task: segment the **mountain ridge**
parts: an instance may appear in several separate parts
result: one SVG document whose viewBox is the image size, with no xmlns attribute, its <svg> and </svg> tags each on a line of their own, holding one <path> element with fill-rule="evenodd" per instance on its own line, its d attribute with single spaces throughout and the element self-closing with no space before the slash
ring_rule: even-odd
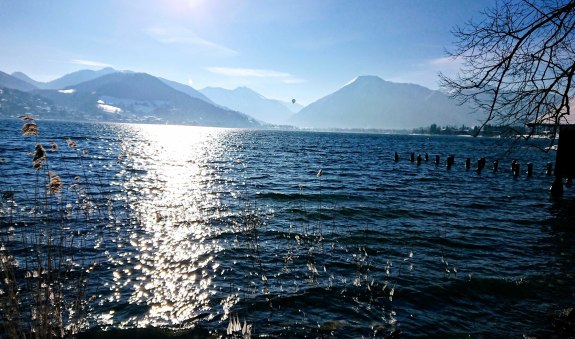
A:
<svg viewBox="0 0 575 339">
<path fill-rule="evenodd" d="M 37 87 L 23 80 L 1 71 L 0 72 L 0 87 L 4 87 L 18 90 L 26 92 L 31 91 L 37 89 Z"/>
<path fill-rule="evenodd" d="M 192 97 L 171 87 L 160 79 L 146 73 L 124 72 L 115 72 L 60 90 L 43 90 L 38 93 L 49 98 L 58 104 L 99 115 L 104 119 L 126 119 L 143 122 L 176 122 L 195 125 L 230 127 L 258 127 L 257 123 L 244 114 L 230 110 L 223 109 L 200 99 Z"/>
<path fill-rule="evenodd" d="M 207 87 L 199 91 L 214 102 L 225 107 L 235 110 L 243 112 L 253 117 L 259 121 L 275 125 L 280 125 L 285 124 L 294 113 L 294 112 L 287 107 L 288 103 L 273 99 L 269 99 L 262 95 L 245 86 L 241 86 L 231 90 L 215 87 Z"/>
<path fill-rule="evenodd" d="M 35 81 L 23 73 L 17 72 L 17 77 L 0 72 L 0 87 L 5 88 L 0 93 L 0 117 L 14 117 L 24 114 L 33 114 L 40 118 L 122 122 L 180 123 L 194 125 L 226 127 L 244 127 L 252 128 L 261 126 L 254 119 L 242 113 L 220 107 L 203 99 L 199 91 L 195 97 L 172 87 L 179 87 L 167 81 L 145 73 L 121 72 L 109 68 L 98 71 L 75 72 L 51 82 L 52 86 L 43 86 L 39 88 L 19 78 Z M 180 88 L 193 94 L 193 89 Z M 78 83 L 81 79 L 90 79 Z M 55 87 L 58 89 L 50 89 L 45 87 Z"/>
<path fill-rule="evenodd" d="M 359 75 L 336 91 L 317 100 L 305 107 L 298 104 L 269 99 L 247 87 L 243 86 L 230 90 L 214 87 L 197 90 L 190 86 L 141 72 L 117 71 L 112 68 L 105 68 L 98 71 L 84 70 L 71 73 L 47 83 L 37 82 L 22 72 L 16 72 L 11 75 L 0 72 L 0 87 L 12 88 L 44 97 L 57 106 L 53 111 L 60 111 L 80 115 L 86 119 L 141 122 L 161 122 L 170 121 L 189 124 L 240 127 L 256 127 L 262 125 L 292 125 L 300 128 L 385 129 L 411 129 L 435 124 L 460 126 L 476 124 L 478 119 L 469 107 L 459 106 L 444 93 L 415 84 L 389 82 L 375 75 Z M 35 101 L 23 95 L 10 94 L 11 100 Z"/>
<path fill-rule="evenodd" d="M 420 85 L 386 81 L 377 76 L 368 75 L 357 77 L 333 93 L 321 98 L 302 109 L 299 113 L 293 116 L 290 122 L 298 126 L 306 128 L 365 128 L 392 129 L 409 129 L 428 125 L 435 123 L 442 125 L 450 125 L 475 124 L 477 117 L 472 115 L 472 110 L 458 105 L 447 96 L 439 91 L 433 90 Z"/>
</svg>

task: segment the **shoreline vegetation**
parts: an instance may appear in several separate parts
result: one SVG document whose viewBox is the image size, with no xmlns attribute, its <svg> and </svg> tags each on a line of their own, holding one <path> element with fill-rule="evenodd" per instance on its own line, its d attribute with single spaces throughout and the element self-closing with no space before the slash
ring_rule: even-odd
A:
<svg viewBox="0 0 575 339">
<path fill-rule="evenodd" d="M 0 308 L 1 338 L 49 338 L 74 337 L 88 327 L 89 304 L 96 296 L 86 296 L 89 274 L 101 264 L 102 258 L 97 249 L 102 242 L 101 233 L 91 240 L 84 230 L 77 229 L 79 224 L 89 224 L 101 222 L 106 214 L 113 213 L 112 200 L 103 189 L 97 187 L 89 169 L 92 165 L 88 150 L 80 148 L 73 139 L 61 137 L 47 141 L 40 135 L 41 128 L 34 117 L 30 115 L 19 116 L 24 122 L 21 130 L 23 149 L 29 150 L 30 164 L 28 168 L 21 168 L 21 172 L 26 174 L 26 180 L 1 184 L 0 218 Z M 98 196 L 108 200 L 108 206 L 102 206 L 95 203 Z M 68 167 L 71 161 L 80 165 L 74 170 Z"/>
<path fill-rule="evenodd" d="M 516 126 L 512 127 L 508 126 L 495 126 L 488 124 L 481 129 L 477 126 L 471 127 L 464 125 L 458 127 L 451 125 L 440 126 L 435 123 L 429 126 L 406 129 L 357 128 L 311 128 L 299 127 L 288 125 L 263 125 L 260 127 L 246 129 L 288 131 L 348 133 L 385 134 L 400 135 L 433 135 L 456 136 L 493 137 L 513 137 L 529 135 L 529 131 L 524 127 Z M 162 122 L 164 123 L 139 121 L 135 122 L 88 120 L 74 120 L 74 122 L 101 124 L 119 124 L 166 125 L 214 128 L 228 128 L 230 127 L 208 126 L 180 123 L 174 123 Z M 42 121 L 71 122 L 69 119 L 55 119 L 43 118 Z M 0 119 L 15 120 L 21 118 L 13 117 L 5 117 Z"/>
</svg>

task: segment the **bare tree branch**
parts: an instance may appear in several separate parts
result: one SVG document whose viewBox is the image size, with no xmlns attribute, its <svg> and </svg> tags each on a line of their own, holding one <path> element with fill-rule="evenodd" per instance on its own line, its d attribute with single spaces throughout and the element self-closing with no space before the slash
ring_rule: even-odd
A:
<svg viewBox="0 0 575 339">
<path fill-rule="evenodd" d="M 453 33 L 456 39 L 455 51 L 447 52 L 449 56 L 463 61 L 463 65 L 458 75 L 452 78 L 440 73 L 441 85 L 462 103 L 472 104 L 479 110 L 486 113 L 481 130 L 490 122 L 514 127 L 547 121 L 555 122 L 552 130 L 556 131 L 561 117 L 570 114 L 570 99 L 574 97 L 573 78 L 575 71 L 575 0 L 503 0 L 493 8 L 482 13 L 482 19 L 479 23 L 470 22 L 462 28 L 456 28 Z"/>
</svg>

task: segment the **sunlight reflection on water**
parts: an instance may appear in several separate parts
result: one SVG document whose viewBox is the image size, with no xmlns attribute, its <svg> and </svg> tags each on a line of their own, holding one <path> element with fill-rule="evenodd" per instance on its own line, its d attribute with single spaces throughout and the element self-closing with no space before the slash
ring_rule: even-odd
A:
<svg viewBox="0 0 575 339">
<path fill-rule="evenodd" d="M 138 192 L 155 193 L 145 195 L 146 199 L 131 198 L 131 207 L 139 217 L 142 230 L 131 235 L 130 243 L 137 249 L 135 271 L 115 271 L 116 285 L 133 283 L 133 292 L 129 299 L 130 304 L 148 304 L 149 313 L 137 322 L 141 325 L 181 325 L 203 314 L 210 312 L 210 297 L 216 293 L 213 280 L 219 266 L 214 255 L 222 249 L 213 238 L 218 231 L 210 225 L 209 220 L 224 212 L 216 185 L 222 181 L 217 168 L 209 166 L 214 154 L 219 159 L 227 159 L 221 142 L 228 132 L 224 129 L 150 125 L 138 126 L 141 141 L 128 146 L 132 163 L 135 169 L 147 172 L 143 179 L 127 181 L 125 189 L 137 197 Z M 215 314 L 208 314 L 206 318 L 211 319 Z"/>
</svg>

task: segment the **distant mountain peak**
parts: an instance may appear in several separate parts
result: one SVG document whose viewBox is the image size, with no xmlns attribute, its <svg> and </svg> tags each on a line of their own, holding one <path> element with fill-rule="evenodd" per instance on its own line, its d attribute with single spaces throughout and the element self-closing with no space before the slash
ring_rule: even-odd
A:
<svg viewBox="0 0 575 339">
<path fill-rule="evenodd" d="M 110 67 L 107 67 L 96 71 L 94 70 L 81 70 L 70 73 L 63 76 L 59 78 L 46 83 L 44 87 L 47 89 L 61 89 L 79 84 L 83 82 L 89 81 L 105 75 L 116 73 L 119 72 L 114 69 Z"/>
<path fill-rule="evenodd" d="M 262 99 L 267 100 L 264 96 L 249 88 L 245 86 L 240 86 L 233 90 L 234 92 L 238 93 L 242 93 L 248 95 L 254 96 Z"/>
<path fill-rule="evenodd" d="M 342 86 L 341 89 L 348 87 L 367 86 L 381 86 L 387 84 L 391 83 L 387 81 L 386 81 L 378 76 L 374 75 L 359 75 L 361 76 L 357 76 Z"/>
<path fill-rule="evenodd" d="M 467 107 L 459 106 L 444 94 L 419 85 L 386 81 L 377 76 L 369 75 L 363 75 L 355 78 L 335 92 L 316 101 L 303 109 L 290 120 L 298 126 L 316 128 L 368 128 L 391 129 L 407 129 L 425 126 L 435 123 L 442 125 L 451 125 L 472 124 L 476 122 L 478 116 L 471 116 L 471 110 Z"/>
<path fill-rule="evenodd" d="M 355 78 L 356 81 L 384 81 L 383 79 L 378 76 L 374 75 L 360 75 Z"/>
<path fill-rule="evenodd" d="M 23 91 L 31 91 L 37 88 L 36 86 L 28 82 L 27 81 L 0 71 L 0 87 L 4 87 L 18 90 Z"/>
</svg>

